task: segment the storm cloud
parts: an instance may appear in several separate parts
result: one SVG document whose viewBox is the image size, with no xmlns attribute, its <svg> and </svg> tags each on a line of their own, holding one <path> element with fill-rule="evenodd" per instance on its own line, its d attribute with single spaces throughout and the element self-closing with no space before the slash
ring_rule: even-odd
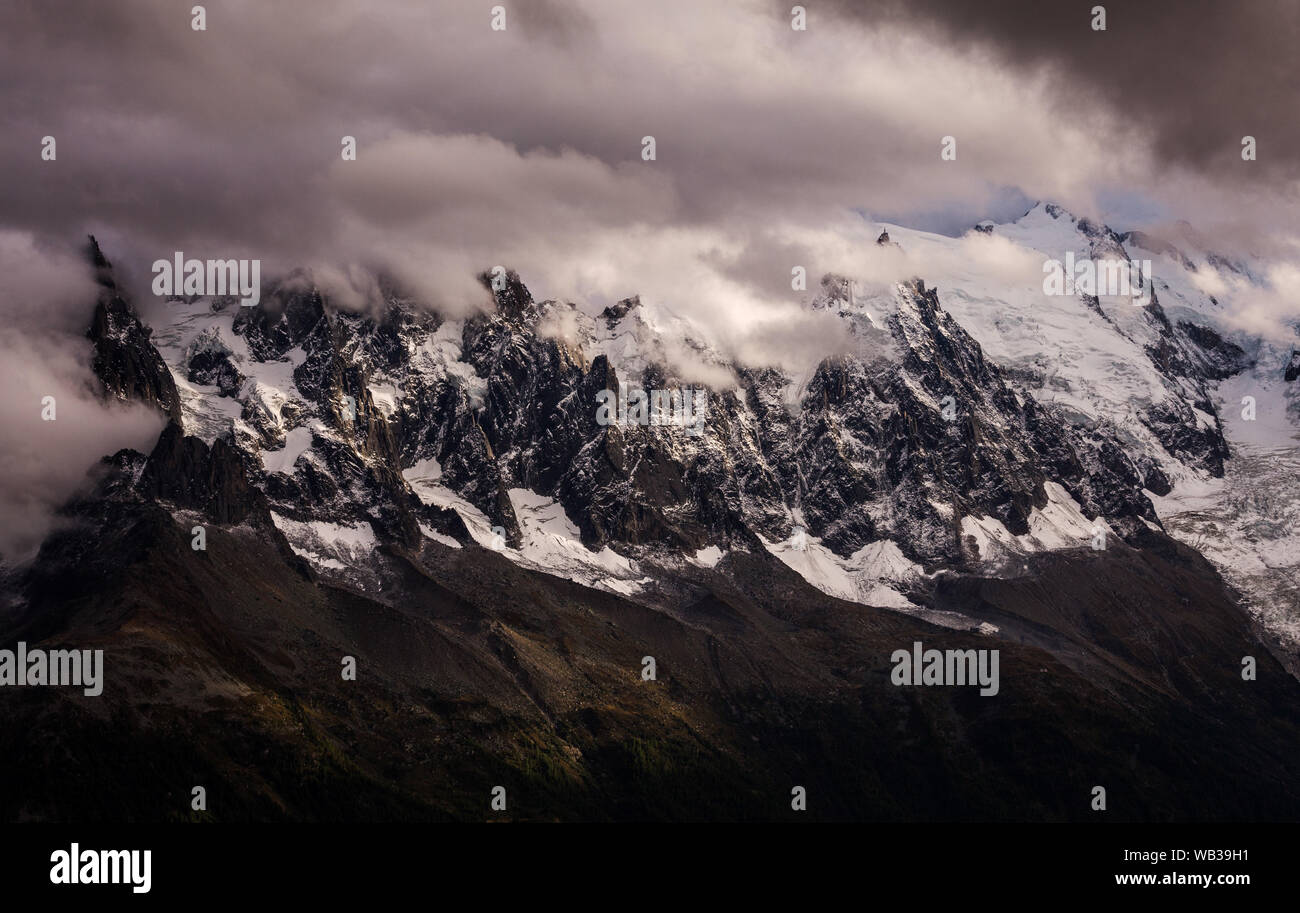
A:
<svg viewBox="0 0 1300 913">
<path fill-rule="evenodd" d="M 988 53 L 997 68 L 1047 80 L 1064 114 L 1082 102 L 1097 105 L 1129 123 L 1162 163 L 1194 169 L 1212 179 L 1253 187 L 1300 178 L 1300 121 L 1294 115 L 1300 87 L 1300 5 L 1284 0 L 1231 3 L 1218 0 L 1150 0 L 1104 3 L 1047 3 L 1031 0 L 831 0 L 813 7 L 840 18 L 874 28 L 897 28 L 927 35 L 939 46 Z M 1260 151 L 1255 167 L 1242 167 L 1240 141 L 1246 134 L 1256 137 Z M 1105 30 L 1093 30 L 1096 6 L 1105 10 Z"/>
<path fill-rule="evenodd" d="M 174 249 L 271 261 L 269 267 L 374 265 L 398 268 L 446 307 L 469 307 L 478 294 L 464 275 L 503 262 L 555 295 L 589 295 L 606 274 L 634 272 L 647 235 L 692 233 L 702 244 L 695 257 L 753 241 L 811 233 L 850 214 L 888 214 L 957 232 L 976 216 L 1006 214 L 1007 200 L 1054 199 L 1085 215 L 1107 217 L 1109 202 L 1128 193 L 1167 217 L 1190 217 L 1203 228 L 1244 220 L 1267 237 L 1293 230 L 1294 185 L 1277 183 L 1294 148 L 1285 98 L 1294 63 L 1276 55 L 1295 16 L 1269 17 L 1267 6 L 1215 5 L 1202 15 L 1158 13 L 1169 6 L 1111 4 L 1107 33 L 1093 33 L 1079 11 L 1031 14 L 1016 4 L 812 4 L 807 32 L 791 30 L 789 9 L 769 3 L 507 3 L 507 29 L 493 32 L 489 5 L 411 2 L 372 7 L 335 0 L 208 3 L 206 31 L 194 32 L 188 6 L 154 0 L 95 5 L 52 0 L 6 4 L 0 26 L 14 40 L 0 64 L 6 102 L 1 147 L 3 217 L 16 226 L 63 239 L 94 231 L 129 272 Z M 1247 131 L 1260 138 L 1260 162 L 1241 163 L 1238 142 Z M 949 135 L 958 142 L 958 161 L 940 161 L 940 140 Z M 357 137 L 357 161 L 340 161 L 343 136 Z M 40 160 L 43 136 L 57 138 L 57 161 Z M 657 160 L 642 161 L 642 137 L 655 136 Z M 594 236 L 611 263 L 583 257 Z M 1216 55 L 1204 54 L 1197 35 L 1216 34 Z M 613 281 L 600 294 L 648 292 Z"/>
</svg>

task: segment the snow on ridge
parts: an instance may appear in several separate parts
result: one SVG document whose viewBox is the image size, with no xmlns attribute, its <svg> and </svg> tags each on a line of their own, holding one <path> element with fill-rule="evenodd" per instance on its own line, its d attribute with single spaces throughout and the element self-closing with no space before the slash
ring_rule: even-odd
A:
<svg viewBox="0 0 1300 913">
<path fill-rule="evenodd" d="M 351 525 L 336 524 L 325 521 L 297 521 L 272 511 L 271 516 L 275 525 L 285 536 L 294 552 L 319 567 L 335 570 L 343 570 L 367 561 L 377 548 L 377 539 L 369 523 L 364 521 Z"/>
<path fill-rule="evenodd" d="M 1049 500 L 1045 507 L 1032 509 L 1028 522 L 1029 532 L 1019 535 L 1011 533 L 1002 522 L 993 517 L 964 516 L 961 522 L 962 535 L 973 539 L 982 563 L 990 565 L 1031 553 L 1090 547 L 1099 523 L 1107 537 L 1117 535 L 1101 516 L 1091 521 L 1084 515 L 1077 501 L 1059 484 L 1050 481 L 1043 483 Z"/>
<path fill-rule="evenodd" d="M 575 311 L 583 350 L 589 361 L 603 354 L 620 379 L 635 386 L 651 365 L 661 365 L 682 385 L 706 387 L 716 393 L 739 389 L 733 364 L 722 355 L 716 341 L 703 326 L 661 304 L 642 302 L 618 318 L 592 317 Z"/>
<path fill-rule="evenodd" d="M 841 557 L 822 544 L 821 540 L 798 529 L 792 537 L 782 542 L 772 542 L 758 534 L 765 548 L 814 587 L 829 595 L 855 602 L 892 608 L 917 608 L 914 604 L 890 584 L 900 584 L 923 575 L 921 568 L 906 558 L 896 544 L 889 540 L 870 543 L 847 558 Z"/>
<path fill-rule="evenodd" d="M 231 332 L 229 315 L 212 311 L 208 297 L 193 301 L 175 300 L 148 303 L 149 326 L 154 331 L 150 340 L 163 359 L 175 382 L 181 402 L 182 417 L 187 434 L 200 438 L 210 446 L 223 434 L 242 425 L 242 404 L 235 399 L 219 396 L 215 387 L 192 383 L 188 379 L 188 356 L 192 344 L 208 345 L 207 339 L 230 351 L 232 360 L 242 368 L 242 362 L 248 359 L 247 341 Z"/>
<path fill-rule="evenodd" d="M 1107 422 L 1155 458 L 1170 479 L 1196 472 L 1168 452 L 1142 418 L 1152 406 L 1174 398 L 1190 406 L 1200 395 L 1191 382 L 1162 374 L 1147 351 L 1162 344 L 1162 328 L 1147 307 L 1134 305 L 1128 296 L 1101 296 L 1095 305 L 1080 296 L 1051 296 L 1044 293 L 1042 264 L 1070 254 L 1086 260 L 1096 244 L 1103 251 L 1111 242 L 1080 228 L 1082 222 L 1059 208 L 1040 203 L 1018 220 L 955 238 L 888 224 L 890 238 L 902 247 L 929 288 L 937 288 L 942 307 L 977 341 L 990 360 L 1016 373 L 1016 385 L 1045 405 L 1060 408 L 1086 422 Z M 1152 270 L 1160 306 L 1202 323 L 1214 323 L 1205 318 L 1222 309 L 1196 288 L 1185 267 L 1170 258 L 1152 257 Z M 1203 427 L 1211 419 L 1197 416 Z"/>
<path fill-rule="evenodd" d="M 435 459 L 425 459 L 403 471 L 403 477 L 423 503 L 455 510 L 479 545 L 499 552 L 516 564 L 554 576 L 570 579 L 588 586 L 627 595 L 638 593 L 652 578 L 642 576 L 634 563 L 607 546 L 598 552 L 590 550 L 581 542 L 580 531 L 567 517 L 561 504 L 553 498 L 520 488 L 509 489 L 507 493 L 520 526 L 522 540 L 517 550 L 505 544 L 503 529 L 494 526 L 483 512 L 440 482 L 442 471 Z"/>
<path fill-rule="evenodd" d="M 177 300 L 154 302 L 147 308 L 153 343 L 171 373 L 180 397 L 185 434 L 200 438 L 210 446 L 220 437 L 231 433 L 244 448 L 260 453 L 267 470 L 291 473 L 294 461 L 310 446 L 311 430 L 321 431 L 320 427 L 287 429 L 285 448 L 269 451 L 262 448 L 262 434 L 244 419 L 245 407 L 251 407 L 268 426 L 285 432 L 284 405 L 300 400 L 292 372 L 307 359 L 301 345 L 294 347 L 278 360 L 259 361 L 251 354 L 246 337 L 232 331 L 236 307 L 213 311 L 211 297 L 200 297 L 193 301 Z M 216 387 L 189 381 L 189 359 L 199 351 L 225 351 L 231 363 L 245 379 L 235 396 L 223 396 Z"/>
<path fill-rule="evenodd" d="M 765 548 L 815 588 L 829 595 L 866 606 L 900 612 L 942 627 L 958 630 L 977 630 L 986 634 L 997 634 L 998 627 L 955 612 L 936 610 L 915 604 L 899 591 L 898 587 L 911 581 L 921 581 L 925 576 L 923 569 L 905 556 L 895 542 L 887 539 L 869 543 L 847 558 L 840 557 L 805 532 L 797 532 L 791 538 L 782 542 L 771 542 L 758 534 Z"/>
</svg>

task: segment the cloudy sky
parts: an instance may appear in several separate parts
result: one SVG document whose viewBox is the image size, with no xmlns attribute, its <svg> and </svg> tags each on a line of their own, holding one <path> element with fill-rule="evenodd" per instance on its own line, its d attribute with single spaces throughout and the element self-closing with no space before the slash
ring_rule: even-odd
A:
<svg viewBox="0 0 1300 913">
<path fill-rule="evenodd" d="M 1042 197 L 1123 228 L 1182 217 L 1235 243 L 1259 245 L 1295 231 L 1300 158 L 1298 5 L 1287 1 L 1108 3 L 1106 32 L 1092 30 L 1090 4 L 948 0 L 809 2 L 806 32 L 791 29 L 790 4 L 782 2 L 534 0 L 506 4 L 506 30 L 491 29 L 493 3 L 458 0 L 362 3 L 333 0 L 215 0 L 206 4 L 207 31 L 191 30 L 191 3 L 174 0 L 9 0 L 0 15 L 8 46 L 0 64 L 4 96 L 0 159 L 6 172 L 0 218 L 55 241 L 96 229 L 117 257 L 145 270 L 157 251 L 244 252 L 275 264 L 362 265 L 398 270 L 447 307 L 476 292 L 467 276 L 503 261 L 556 295 L 635 292 L 642 272 L 674 269 L 701 283 L 692 260 L 725 277 L 727 263 L 759 262 L 859 213 L 954 233 L 983 217 L 1011 218 Z M 1258 138 L 1259 160 L 1241 162 L 1240 142 L 1247 133 Z M 58 140 L 57 162 L 40 161 L 40 140 L 50 134 Z M 340 160 L 343 135 L 358 138 L 357 161 Z M 957 138 L 957 161 L 940 161 L 943 136 Z M 640 159 L 645 135 L 656 137 L 657 161 Z"/>
<path fill-rule="evenodd" d="M 172 255 L 261 258 L 264 276 L 307 265 L 341 302 L 364 306 L 376 272 L 391 273 L 433 306 L 454 313 L 482 305 L 474 274 L 497 263 L 516 268 L 538 295 L 598 304 L 639 292 L 731 335 L 738 351 L 762 350 L 789 303 L 790 265 L 849 272 L 876 219 L 957 234 L 981 218 L 1015 219 L 1036 199 L 1050 199 L 1123 230 L 1189 220 L 1226 251 L 1296 257 L 1300 214 L 1300 4 L 1279 0 L 1106 2 L 1107 30 L 1093 31 L 1092 3 L 1027 0 L 810 0 L 804 32 L 791 29 L 791 3 L 766 0 L 409 0 L 210 0 L 204 32 L 192 30 L 191 0 L 7 0 L 0 8 L 0 168 L 0 308 L 13 315 L 0 335 L 12 383 L 48 388 L 77 383 L 76 345 L 30 369 L 30 360 L 83 320 L 94 294 L 74 263 L 85 234 L 93 231 L 133 289 L 145 291 L 151 261 Z M 1241 161 L 1242 136 L 1257 137 L 1258 161 Z M 357 139 L 356 161 L 340 158 L 345 134 Z M 116 416 L 124 440 L 149 433 Z M 957 140 L 956 161 L 939 157 L 945 135 Z M 57 140 L 56 161 L 40 158 L 44 136 Z M 644 136 L 655 137 L 656 160 L 641 159 Z M 507 11 L 504 31 L 491 28 L 497 3 Z"/>
</svg>

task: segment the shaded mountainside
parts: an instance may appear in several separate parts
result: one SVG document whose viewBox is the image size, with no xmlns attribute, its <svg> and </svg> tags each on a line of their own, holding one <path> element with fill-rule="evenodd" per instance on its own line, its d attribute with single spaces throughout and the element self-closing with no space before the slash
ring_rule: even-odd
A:
<svg viewBox="0 0 1300 913">
<path fill-rule="evenodd" d="M 7 625 L 3 640 L 105 649 L 107 686 L 102 698 L 84 698 L 76 689 L 12 689 L 0 738 L 5 765 L 0 812 L 8 820 L 551 819 L 786 819 L 792 785 L 807 786 L 809 818 L 895 820 L 1090 820 L 1091 787 L 1106 786 L 1110 820 L 1297 819 L 1300 802 L 1294 747 L 1300 734 L 1300 688 L 1261 648 L 1204 560 L 1154 532 L 1143 547 L 1040 556 L 1027 575 L 1006 581 L 947 574 L 936 581 L 936 602 L 1002 626 L 999 639 L 958 632 L 825 596 L 766 553 L 733 554 L 728 568 L 696 570 L 681 581 L 690 594 L 673 613 L 517 566 L 489 549 L 427 543 L 417 551 L 386 546 L 379 555 L 387 586 L 372 598 L 322 581 L 260 521 L 211 529 L 205 553 L 191 550 L 188 525 L 198 514 L 175 516 L 147 499 L 123 496 L 140 464 L 124 456 L 105 465 L 104 496 L 79 504 L 80 525 L 54 535 L 26 579 L 27 610 Z M 975 688 L 897 687 L 890 683 L 890 654 L 918 640 L 932 648 L 1001 648 L 1000 692 L 983 698 Z M 1241 681 L 1240 658 L 1251 653 L 1260 661 L 1258 681 Z M 488 811 L 490 789 L 507 787 L 509 813 Z M 192 786 L 206 787 L 209 812 L 189 812 Z M 343 656 L 357 658 L 357 681 L 341 680 Z M 657 660 L 658 681 L 641 681 L 641 660 Z"/>
</svg>

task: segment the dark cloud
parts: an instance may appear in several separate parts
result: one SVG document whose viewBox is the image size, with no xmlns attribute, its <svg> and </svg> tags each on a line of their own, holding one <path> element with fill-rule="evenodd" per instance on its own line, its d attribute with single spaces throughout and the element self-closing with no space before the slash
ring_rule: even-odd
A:
<svg viewBox="0 0 1300 913">
<path fill-rule="evenodd" d="M 509 30 L 490 30 L 491 4 L 419 3 L 370 6 L 337 0 L 207 3 L 207 32 L 191 31 L 189 6 L 164 0 L 104 4 L 21 0 L 0 7 L 0 32 L 19 37 L 0 61 L 0 163 L 9 178 L 0 192 L 5 217 L 22 226 L 70 236 L 92 226 L 111 236 L 115 228 L 140 247 L 215 246 L 233 255 L 263 250 L 288 262 L 357 254 L 347 218 L 358 213 L 396 229 L 438 203 L 427 185 L 375 190 L 370 203 L 336 196 L 349 185 L 331 180 L 342 135 L 356 136 L 362 163 L 395 135 L 489 136 L 525 157 L 572 150 L 607 168 L 650 168 L 669 183 L 675 211 L 652 216 L 666 224 L 757 226 L 780 220 L 814 223 L 851 207 L 950 228 L 997 209 L 1009 186 L 1086 210 L 1099 183 L 1135 187 L 1168 163 L 1202 164 L 1223 185 L 1249 174 L 1259 184 L 1292 158 L 1294 55 L 1279 53 L 1294 36 L 1295 11 L 1270 19 L 1271 4 L 1111 4 L 1107 33 L 1091 32 L 1085 4 L 893 2 L 812 6 L 808 33 L 791 32 L 787 13 L 744 4 L 508 2 Z M 482 201 L 507 227 L 542 215 L 519 212 L 491 192 Z M 938 161 L 938 139 L 950 133 L 961 140 L 960 166 Z M 1262 160 L 1244 167 L 1236 153 L 1244 132 L 1258 136 Z M 58 164 L 39 161 L 39 140 L 48 134 L 59 142 Z M 656 163 L 640 162 L 640 139 L 649 133 L 659 145 Z M 484 189 L 492 177 L 470 162 L 464 185 Z M 1040 93 L 1035 74 L 1053 73 L 1051 93 Z"/>
<path fill-rule="evenodd" d="M 1152 132 L 1156 156 L 1164 161 L 1203 170 L 1218 180 L 1258 184 L 1300 178 L 1300 119 L 1295 116 L 1300 90 L 1300 5 L 1291 0 L 1123 0 L 1119 2 L 1044 2 L 1040 0 L 831 0 L 813 8 L 874 27 L 889 26 L 923 31 L 941 45 L 992 51 L 997 66 L 1013 68 L 1028 78 L 1037 73 L 1050 74 L 1063 118 L 1082 99 L 1098 101 L 1132 126 L 1135 135 Z M 1257 137 L 1259 160 L 1243 166 L 1240 143 L 1245 134 Z M 1106 31 L 1093 31 L 1093 6 L 1106 8 Z"/>
<path fill-rule="evenodd" d="M 672 258 L 697 291 L 674 287 L 682 305 L 730 315 L 737 295 L 777 296 L 780 282 L 743 275 L 773 253 L 829 262 L 823 229 L 875 217 L 955 232 L 981 217 L 1010 217 L 1027 199 L 1050 198 L 1094 217 L 1138 194 L 1163 219 L 1233 219 L 1228 234 L 1255 239 L 1294 234 L 1294 186 L 1267 178 L 1289 160 L 1294 59 L 1279 52 L 1294 35 L 1295 12 L 1273 4 L 1108 4 L 1108 32 L 1091 32 L 1087 4 L 897 2 L 812 4 L 807 33 L 790 30 L 788 5 L 558 1 L 506 3 L 509 28 L 491 31 L 491 5 L 446 2 L 369 5 L 338 0 L 217 0 L 207 3 L 207 32 L 192 31 L 189 5 L 163 0 L 92 4 L 62 0 L 17 0 L 0 6 L 0 33 L 14 37 L 0 61 L 0 222 L 50 239 L 99 235 L 135 288 L 153 260 L 180 249 L 197 256 L 258 257 L 267 276 L 305 264 L 341 277 L 376 267 L 398 272 L 440 306 L 463 307 L 482 297 L 472 275 L 504 262 L 553 295 L 601 298 L 667 289 L 663 268 Z M 1241 164 L 1236 150 L 1245 131 L 1259 137 L 1261 161 Z M 944 135 L 959 137 L 958 162 L 939 160 Z M 40 161 L 40 138 L 57 137 L 58 161 Z M 340 161 L 340 139 L 356 136 L 358 161 Z M 657 138 L 657 161 L 640 160 L 644 135 Z"/>
<path fill-rule="evenodd" d="M 1295 233 L 1295 188 L 1274 177 L 1293 158 L 1294 8 L 1276 4 L 1108 4 L 1108 31 L 1092 32 L 1088 5 L 922 1 L 812 4 L 807 32 L 791 31 L 787 5 L 553 0 L 507 3 L 508 30 L 491 30 L 492 5 L 445 2 L 368 5 L 340 0 L 217 0 L 207 3 L 207 32 L 193 32 L 189 6 L 166 0 L 89 4 L 67 0 L 16 0 L 0 7 L 0 32 L 15 37 L 0 60 L 0 221 L 51 239 L 99 235 L 136 289 L 152 260 L 178 249 L 204 256 L 258 257 L 267 276 L 303 265 L 343 271 L 380 267 L 398 271 L 439 305 L 457 308 L 479 297 L 473 273 L 506 262 L 557 296 L 653 292 L 643 288 L 597 288 L 595 276 L 654 277 L 667 250 L 696 264 L 753 263 L 855 213 L 955 232 L 981 217 L 1009 217 L 1029 199 L 1048 198 L 1102 219 L 1139 191 L 1162 219 L 1234 220 L 1222 234 L 1251 239 Z M 729 270 L 717 277 L 769 296 L 777 286 Z M 1260 162 L 1239 161 L 1239 136 L 1250 131 L 1260 140 Z M 958 162 L 939 160 L 944 135 L 959 138 Z M 358 161 L 339 160 L 343 136 L 357 138 Z M 58 140 L 57 162 L 40 161 L 40 139 Z M 656 137 L 658 158 L 641 161 L 641 137 Z M 582 263 L 596 249 L 616 260 L 607 267 Z M 720 306 L 679 292 L 705 310 Z"/>
<path fill-rule="evenodd" d="M 593 40 L 596 36 L 594 21 L 578 6 L 565 0 L 530 0 L 523 4 L 512 6 L 513 11 L 528 34 L 540 36 L 567 47 Z"/>
</svg>

